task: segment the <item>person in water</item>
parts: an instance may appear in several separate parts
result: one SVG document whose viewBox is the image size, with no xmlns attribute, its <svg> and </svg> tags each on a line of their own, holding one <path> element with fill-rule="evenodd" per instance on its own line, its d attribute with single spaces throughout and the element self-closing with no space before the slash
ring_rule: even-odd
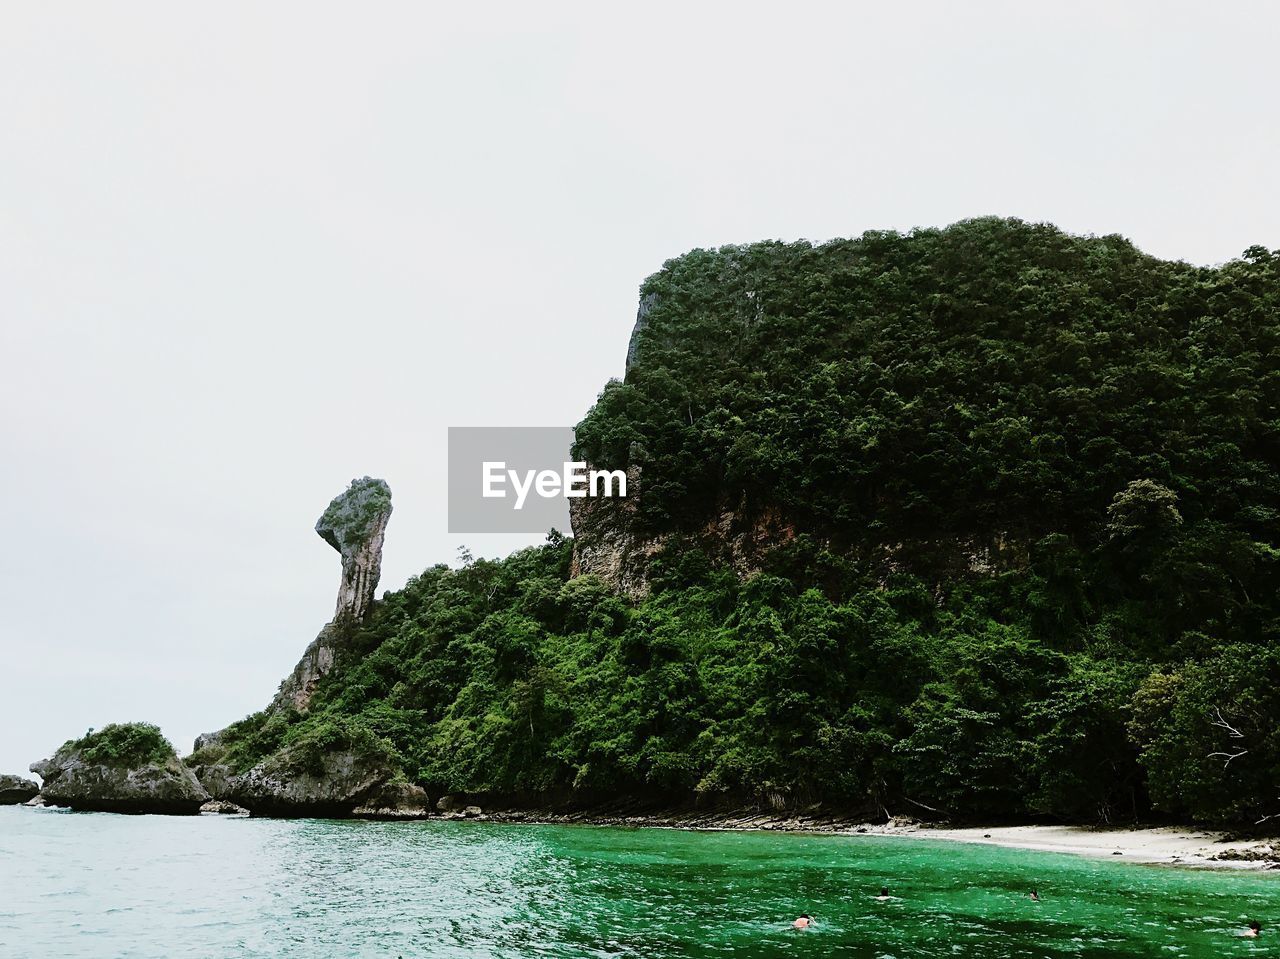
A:
<svg viewBox="0 0 1280 959">
<path fill-rule="evenodd" d="M 803 914 L 795 920 L 794 919 L 793 926 L 797 929 L 805 929 L 810 928 L 813 924 L 813 918 L 807 914 Z"/>
<path fill-rule="evenodd" d="M 1029 898 L 1033 901 L 1039 902 L 1040 900 L 1037 889 L 1033 888 L 1030 893 Z"/>
<path fill-rule="evenodd" d="M 888 901 L 892 898 L 889 894 L 888 887 L 882 887 L 879 895 L 875 897 L 876 901 L 884 902 Z"/>
<path fill-rule="evenodd" d="M 1255 938 L 1259 936 L 1261 928 L 1261 923 L 1255 920 L 1249 923 L 1247 929 L 1240 934 L 1244 937 Z"/>
</svg>

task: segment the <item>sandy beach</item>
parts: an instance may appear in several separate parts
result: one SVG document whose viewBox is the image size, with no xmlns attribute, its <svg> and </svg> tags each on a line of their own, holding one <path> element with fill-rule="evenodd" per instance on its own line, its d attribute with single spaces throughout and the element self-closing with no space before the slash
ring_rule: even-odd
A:
<svg viewBox="0 0 1280 959">
<path fill-rule="evenodd" d="M 771 831 L 900 837 L 906 839 L 943 840 L 1108 858 L 1133 862 L 1219 868 L 1280 869 L 1280 837 L 1232 839 L 1222 831 L 1183 826 L 1165 826 L 1106 828 L 1078 825 L 1028 825 L 956 827 L 934 826 L 901 818 L 877 824 L 816 812 L 793 814 L 746 811 L 674 811 L 662 813 L 614 808 L 570 812 L 501 810 L 485 812 L 478 820 L 535 823 L 581 824 L 707 830 Z"/>
<path fill-rule="evenodd" d="M 1277 868 L 1280 864 L 1280 845 L 1274 840 L 1228 840 L 1223 833 L 1182 827 L 1099 829 L 1080 826 L 1025 825 L 1019 826 L 956 828 L 906 827 L 883 826 L 869 830 L 877 834 L 930 839 L 943 839 L 981 844 L 1092 856 L 1124 858 L 1129 861 L 1224 868 Z"/>
</svg>

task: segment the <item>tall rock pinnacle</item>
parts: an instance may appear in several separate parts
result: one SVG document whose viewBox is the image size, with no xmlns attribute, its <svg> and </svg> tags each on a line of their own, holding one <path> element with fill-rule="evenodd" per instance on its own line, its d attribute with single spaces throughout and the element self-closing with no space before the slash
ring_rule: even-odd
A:
<svg viewBox="0 0 1280 959">
<path fill-rule="evenodd" d="M 342 561 L 342 577 L 338 593 L 333 622 L 347 621 L 360 622 L 368 615 L 379 580 L 381 559 L 385 530 L 392 510 L 390 489 L 386 481 L 366 476 L 352 481 L 348 489 L 333 499 L 314 527 L 316 532 L 340 553 Z"/>
<path fill-rule="evenodd" d="M 320 680 L 332 669 L 347 626 L 360 623 L 369 614 L 380 577 L 381 556 L 386 527 L 392 510 L 390 489 L 386 481 L 365 477 L 352 481 L 347 490 L 333 499 L 316 524 L 315 531 L 341 554 L 342 574 L 333 618 L 307 648 L 294 670 L 283 682 L 270 708 L 275 709 L 288 706 L 305 712 Z"/>
<path fill-rule="evenodd" d="M 319 682 L 334 666 L 338 649 L 348 633 L 345 627 L 362 622 L 369 614 L 380 577 L 381 556 L 386 527 L 392 511 L 390 487 L 384 480 L 365 477 L 352 480 L 349 488 L 333 499 L 315 525 L 315 531 L 341 554 L 342 574 L 333 618 L 308 646 L 292 672 L 282 682 L 267 711 L 292 708 L 305 713 Z M 218 744 L 224 731 L 220 730 L 198 736 L 193 750 Z"/>
</svg>

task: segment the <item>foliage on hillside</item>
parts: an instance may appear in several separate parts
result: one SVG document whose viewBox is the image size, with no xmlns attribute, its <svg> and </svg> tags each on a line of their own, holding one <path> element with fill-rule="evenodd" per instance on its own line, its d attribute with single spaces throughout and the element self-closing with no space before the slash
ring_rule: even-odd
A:
<svg viewBox="0 0 1280 959">
<path fill-rule="evenodd" d="M 568 578 L 570 545 L 558 539 L 498 562 L 432 568 L 380 602 L 315 695 L 309 715 L 254 716 L 233 728 L 227 748 L 240 768 L 291 743 L 370 735 L 429 791 L 537 796 L 828 803 L 883 812 L 1114 821 L 1155 812 L 1210 821 L 1251 823 L 1280 811 L 1280 379 L 1280 256 L 1258 248 L 1214 270 L 1151 259 L 1118 237 L 1082 238 L 1014 221 L 980 220 L 910 234 L 876 233 L 823 245 L 769 243 L 689 253 L 644 284 L 654 303 L 626 383 L 611 383 L 578 431 L 583 452 L 597 465 L 643 467 L 637 531 L 668 534 L 645 600 L 631 606 L 593 577 Z M 741 582 L 696 533 L 723 508 L 783 511 L 798 534 L 769 555 L 763 571 Z"/>
<path fill-rule="evenodd" d="M 155 725 L 144 723 L 108 724 L 100 730 L 91 730 L 79 739 L 67 741 L 58 752 L 78 751 L 84 761 L 89 763 L 132 768 L 150 764 L 164 764 L 175 757 L 175 749 Z"/>
</svg>

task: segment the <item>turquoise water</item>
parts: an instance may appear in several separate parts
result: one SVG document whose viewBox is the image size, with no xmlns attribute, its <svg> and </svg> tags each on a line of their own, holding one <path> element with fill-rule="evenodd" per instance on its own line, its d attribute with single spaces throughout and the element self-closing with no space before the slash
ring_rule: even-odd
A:
<svg viewBox="0 0 1280 959">
<path fill-rule="evenodd" d="M 1280 955 L 1280 875 L 1254 872 L 1194 871 L 926 840 L 455 823 L 378 823 L 120 816 L 0 807 L 0 955 L 41 959 L 288 957 L 294 959 L 357 957 L 896 957 L 1215 957 Z M 1254 916 L 1267 927 L 1258 941 L 1234 936 Z M 789 924 L 802 911 L 816 916 L 816 929 L 798 933 Z M 882 905 L 871 898 L 884 883 L 898 898 Z M 1045 901 L 1032 903 L 1025 893 L 1037 885 Z"/>
</svg>

